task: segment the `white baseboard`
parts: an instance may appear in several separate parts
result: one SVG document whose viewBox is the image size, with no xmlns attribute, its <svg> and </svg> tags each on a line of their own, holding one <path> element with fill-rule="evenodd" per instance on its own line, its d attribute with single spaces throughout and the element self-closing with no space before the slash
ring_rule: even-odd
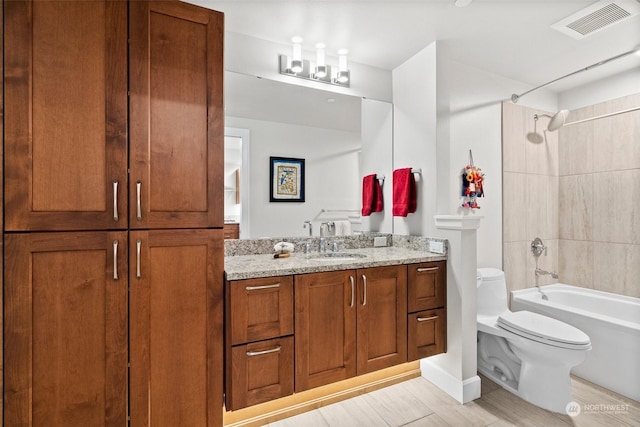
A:
<svg viewBox="0 0 640 427">
<path fill-rule="evenodd" d="M 451 396 L 459 402 L 463 404 L 481 397 L 481 379 L 476 375 L 465 380 L 461 380 L 455 377 L 435 363 L 427 358 L 420 361 L 421 375 L 426 379 Z"/>
</svg>

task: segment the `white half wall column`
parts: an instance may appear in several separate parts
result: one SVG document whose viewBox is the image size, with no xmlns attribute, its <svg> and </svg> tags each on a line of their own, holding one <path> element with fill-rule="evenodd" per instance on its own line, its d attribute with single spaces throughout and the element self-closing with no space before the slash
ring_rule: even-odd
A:
<svg viewBox="0 0 640 427">
<path fill-rule="evenodd" d="M 447 352 L 421 360 L 421 375 L 461 403 L 465 403 L 480 397 L 481 392 L 480 379 L 477 373 L 477 312 L 476 303 L 477 285 L 476 280 L 477 272 L 477 231 L 482 217 L 474 215 L 435 215 L 436 237 L 448 239 L 447 288 Z"/>
</svg>

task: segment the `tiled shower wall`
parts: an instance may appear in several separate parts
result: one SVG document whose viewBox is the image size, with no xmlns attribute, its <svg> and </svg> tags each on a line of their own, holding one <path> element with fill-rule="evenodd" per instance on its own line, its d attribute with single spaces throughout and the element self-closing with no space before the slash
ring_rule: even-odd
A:
<svg viewBox="0 0 640 427">
<path fill-rule="evenodd" d="M 558 132 L 544 132 L 549 121 L 549 117 L 540 117 L 536 124 L 534 114 L 549 114 L 546 112 L 525 107 L 504 101 L 503 106 L 503 265 L 509 291 L 535 286 L 537 279 L 541 285 L 556 282 L 548 277 L 535 278 L 534 271 L 537 263 L 540 268 L 550 271 L 557 271 L 559 229 L 558 206 L 559 179 L 558 174 Z M 541 255 L 537 261 L 530 251 L 531 241 L 539 236 L 547 247 L 547 255 Z"/>
<path fill-rule="evenodd" d="M 530 241 L 540 236 L 548 247 L 548 255 L 539 257 L 538 264 L 541 268 L 559 272 L 561 282 L 640 298 L 640 110 L 565 127 L 556 132 L 542 132 L 549 120 L 546 116 L 539 119 L 535 135 L 533 115 L 542 112 L 510 103 L 503 103 L 503 150 L 504 268 L 510 290 L 535 286 L 535 260 L 530 250 Z M 640 93 L 622 98 L 571 111 L 568 123 L 634 107 L 640 105 Z M 541 285 L 557 281 L 547 277 L 538 279 Z"/>
<path fill-rule="evenodd" d="M 605 118 L 598 119 L 560 129 L 558 154 L 561 167 L 559 171 L 559 267 L 560 281 L 608 292 L 640 297 L 640 110 Z M 569 121 L 574 121 L 640 106 L 640 94 L 636 94 L 572 111 Z"/>
</svg>

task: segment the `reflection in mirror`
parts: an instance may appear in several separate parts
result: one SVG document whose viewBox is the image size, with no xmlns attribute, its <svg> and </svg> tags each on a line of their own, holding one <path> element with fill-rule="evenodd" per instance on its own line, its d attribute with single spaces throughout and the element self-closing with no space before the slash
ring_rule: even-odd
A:
<svg viewBox="0 0 640 427">
<path fill-rule="evenodd" d="M 242 149 L 245 153 L 241 166 L 234 166 L 241 170 L 240 189 L 240 207 L 233 205 L 232 195 L 225 195 L 225 202 L 229 201 L 229 219 L 237 219 L 239 209 L 241 238 L 253 238 L 283 236 L 309 236 L 309 228 L 304 227 L 305 221 L 312 221 L 314 237 L 319 235 L 321 223 L 329 221 L 349 221 L 350 232 L 369 231 L 391 232 L 383 220 L 367 221 L 360 218 L 362 175 L 372 173 L 391 175 L 391 104 L 347 95 L 225 71 L 225 125 L 230 128 L 243 129 L 251 135 L 251 145 Z M 269 156 L 305 158 L 305 202 L 269 202 Z M 367 115 L 374 117 L 374 124 L 362 118 L 362 112 L 372 110 L 371 105 L 376 105 L 379 112 L 383 105 L 387 112 Z M 226 170 L 225 175 L 227 179 L 234 173 Z M 231 160 L 224 159 L 232 170 Z M 245 190 L 250 190 L 250 195 L 245 198 Z"/>
</svg>

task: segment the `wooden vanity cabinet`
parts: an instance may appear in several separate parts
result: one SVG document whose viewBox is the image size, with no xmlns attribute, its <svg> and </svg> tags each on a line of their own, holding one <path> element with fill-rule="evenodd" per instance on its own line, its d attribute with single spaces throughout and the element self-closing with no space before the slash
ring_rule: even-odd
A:
<svg viewBox="0 0 640 427">
<path fill-rule="evenodd" d="M 446 261 L 439 261 L 417 264 L 408 265 L 408 361 L 415 360 L 441 353 L 446 352 Z"/>
<path fill-rule="evenodd" d="M 285 396 L 293 393 L 294 378 L 293 355 L 294 350 L 293 335 L 293 276 L 283 276 L 231 281 L 227 281 L 225 295 L 227 309 L 226 334 L 226 394 L 225 400 L 227 410 L 235 410 Z"/>
<path fill-rule="evenodd" d="M 295 279 L 295 298 L 296 392 L 301 391 L 406 362 L 407 358 L 406 347 L 407 332 L 406 325 L 406 265 L 297 275 Z"/>
</svg>

